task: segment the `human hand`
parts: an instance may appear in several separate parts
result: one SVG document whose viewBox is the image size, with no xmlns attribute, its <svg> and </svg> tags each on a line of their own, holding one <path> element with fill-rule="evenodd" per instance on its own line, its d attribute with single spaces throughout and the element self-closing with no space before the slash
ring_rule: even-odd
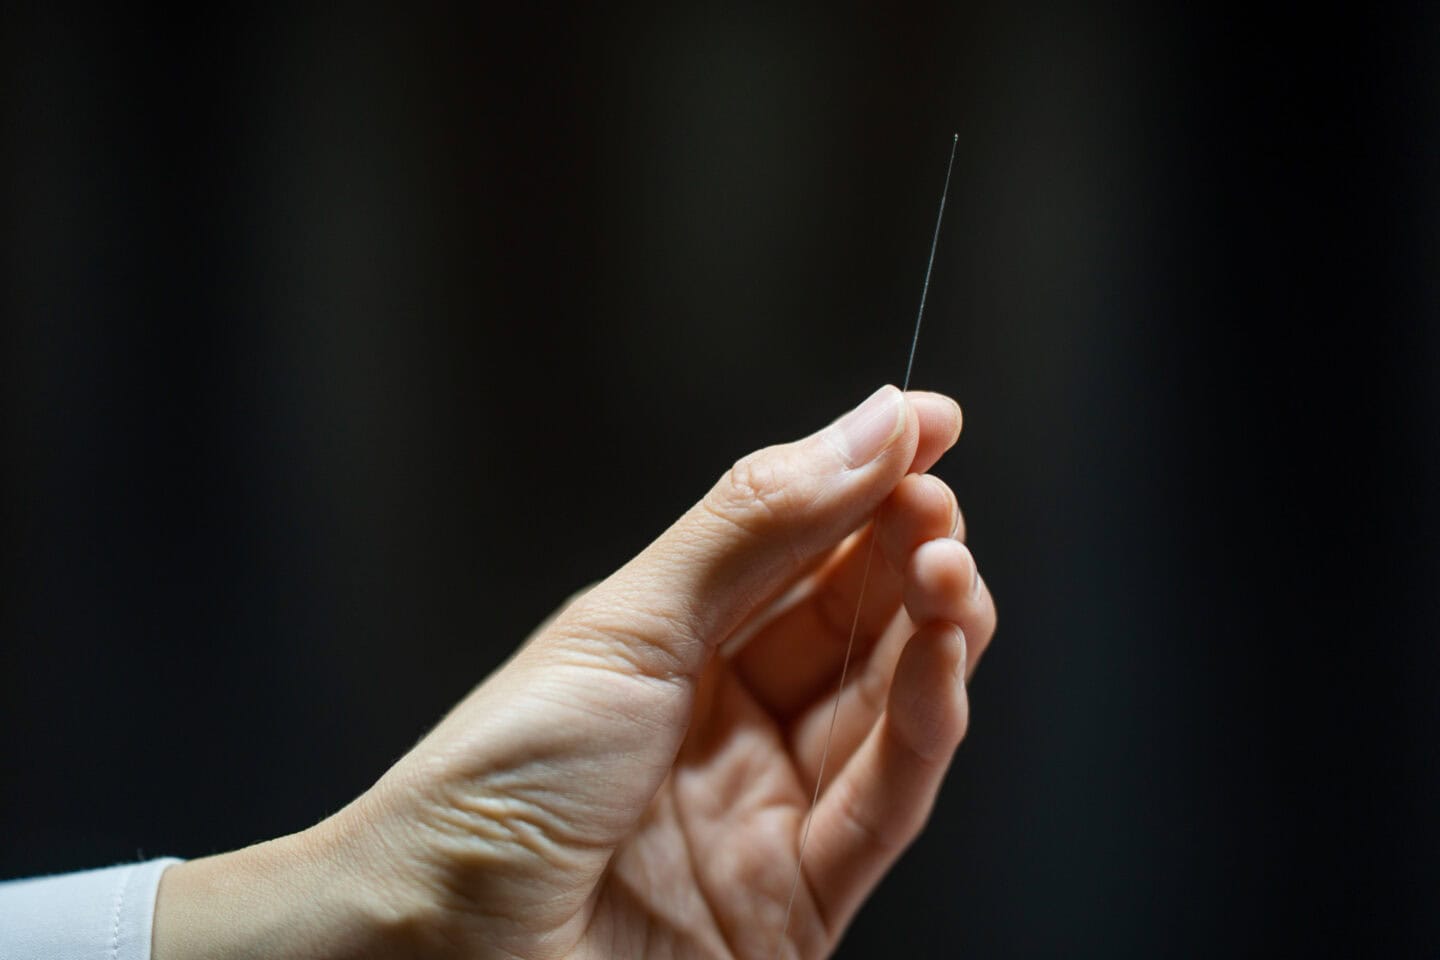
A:
<svg viewBox="0 0 1440 960">
<path fill-rule="evenodd" d="M 227 957 L 658 957 L 771 958 L 776 955 L 818 769 L 826 771 L 781 956 L 807 958 L 828 956 L 865 897 L 922 827 L 967 721 L 965 682 L 994 631 L 995 607 L 966 547 L 956 498 L 928 469 L 959 438 L 960 408 L 942 396 L 886 387 L 842 419 L 806 439 L 746 456 L 694 507 L 630 563 L 562 609 L 361 798 L 314 828 L 270 843 L 169 868 L 158 896 L 153 956 L 157 959 Z M 823 760 L 841 666 L 861 594 L 854 651 L 827 758 Z"/>
</svg>

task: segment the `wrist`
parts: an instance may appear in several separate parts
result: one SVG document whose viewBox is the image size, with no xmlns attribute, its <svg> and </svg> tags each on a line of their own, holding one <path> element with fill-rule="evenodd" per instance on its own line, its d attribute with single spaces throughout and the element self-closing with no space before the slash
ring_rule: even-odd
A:
<svg viewBox="0 0 1440 960">
<path fill-rule="evenodd" d="M 152 941 L 152 960 L 235 960 L 253 957 L 274 960 L 359 960 L 370 957 L 419 957 L 431 954 L 423 949 L 424 919 L 386 895 L 333 818 L 305 831 L 235 851 L 171 866 L 164 874 L 157 895 Z"/>
</svg>

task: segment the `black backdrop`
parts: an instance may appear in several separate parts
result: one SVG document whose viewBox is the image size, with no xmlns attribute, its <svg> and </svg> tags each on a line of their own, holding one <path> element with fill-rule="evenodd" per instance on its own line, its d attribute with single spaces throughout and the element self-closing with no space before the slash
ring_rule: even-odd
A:
<svg viewBox="0 0 1440 960">
<path fill-rule="evenodd" d="M 640 548 L 742 451 L 809 430 L 884 381 L 900 378 L 950 132 L 961 144 L 914 381 L 962 400 L 967 435 L 938 471 L 961 491 L 977 554 L 1001 606 L 1001 630 L 973 688 L 973 723 L 929 830 L 858 919 L 842 956 L 1189 955 L 1278 951 L 1433 956 L 1440 947 L 1440 513 L 1440 18 L 1434 9 L 1179 11 L 995 3 L 929 9 L 783 12 L 669 5 L 649 12 L 404 12 L 265 15 L 7 12 L 3 35 L 3 577 L 0 581 L 0 875 L 23 875 L 161 854 L 199 856 L 306 826 L 361 791 L 559 600 Z"/>
</svg>

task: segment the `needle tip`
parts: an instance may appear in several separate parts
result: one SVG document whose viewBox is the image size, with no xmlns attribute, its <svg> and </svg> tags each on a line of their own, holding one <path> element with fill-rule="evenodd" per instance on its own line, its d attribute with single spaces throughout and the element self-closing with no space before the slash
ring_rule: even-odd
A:
<svg viewBox="0 0 1440 960">
<path fill-rule="evenodd" d="M 957 132 L 953 134 L 952 144 L 953 143 L 958 143 L 958 132 Z"/>
</svg>

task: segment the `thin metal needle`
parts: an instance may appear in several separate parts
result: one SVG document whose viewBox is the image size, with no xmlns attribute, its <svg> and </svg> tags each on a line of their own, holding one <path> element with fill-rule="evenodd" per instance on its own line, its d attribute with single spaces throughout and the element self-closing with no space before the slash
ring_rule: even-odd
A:
<svg viewBox="0 0 1440 960">
<path fill-rule="evenodd" d="M 787 902 L 783 927 L 777 943 L 775 960 L 779 960 L 783 955 L 795 898 L 803 868 L 803 859 L 820 793 L 837 719 L 841 696 L 844 689 L 866 590 L 878 532 L 872 530 L 863 570 L 856 610 L 853 616 L 840 676 L 838 681 L 827 734 L 825 739 L 809 810 L 806 817 L 797 854 L 797 862 Z M 907 390 L 910 381 L 938 240 L 958 139 L 958 132 L 954 135 L 930 250 L 921 297 L 902 389 Z"/>
<path fill-rule="evenodd" d="M 958 140 L 958 132 L 953 135 L 951 150 L 930 250 L 920 302 L 904 379 L 901 390 L 906 390 L 910 381 L 930 281 L 946 199 Z"/>
</svg>

